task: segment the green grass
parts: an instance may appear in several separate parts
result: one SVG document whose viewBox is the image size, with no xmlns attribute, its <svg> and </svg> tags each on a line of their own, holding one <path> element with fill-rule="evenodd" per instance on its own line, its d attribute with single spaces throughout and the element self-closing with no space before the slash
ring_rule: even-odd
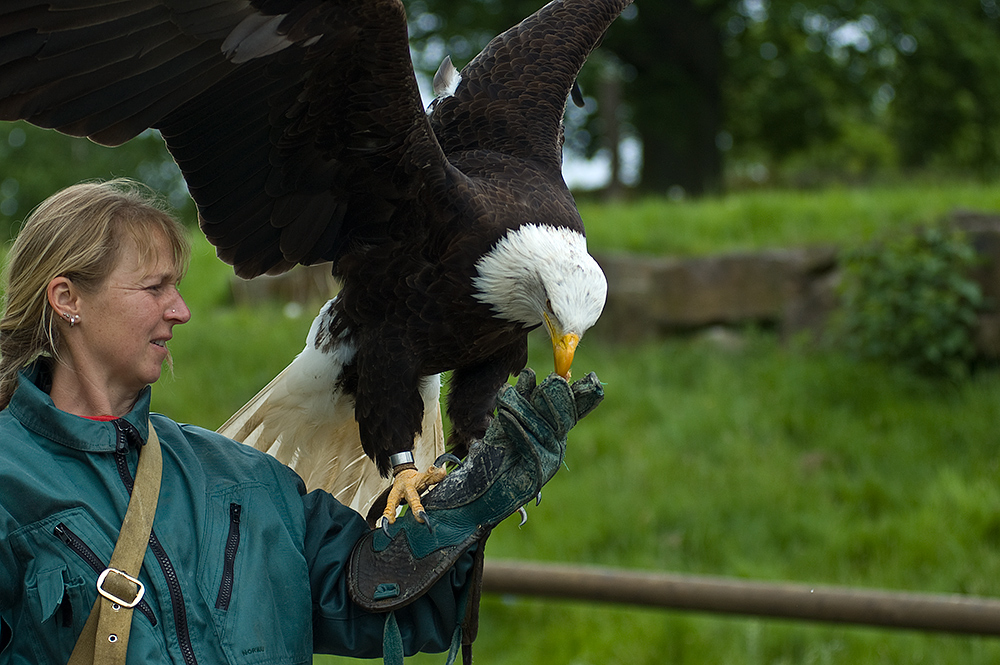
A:
<svg viewBox="0 0 1000 665">
<path fill-rule="evenodd" d="M 607 401 L 571 433 L 566 467 L 551 482 L 523 529 L 511 520 L 498 527 L 489 543 L 489 557 L 617 566 L 645 570 L 928 592 L 957 592 L 1000 597 L 1000 434 L 1000 374 L 984 370 L 962 383 L 934 382 L 891 367 L 850 362 L 833 352 L 780 347 L 768 334 L 749 333 L 743 346 L 727 350 L 705 340 L 669 340 L 626 349 L 586 338 L 574 363 L 577 375 L 594 369 L 606 384 Z M 597 664 L 929 663 L 975 665 L 1000 662 L 1000 640 L 594 604 L 490 596 L 484 599 L 476 662 L 486 665 Z M 895 225 L 928 220 L 955 207 L 997 210 L 1000 198 L 988 188 L 973 186 L 739 195 L 730 199 L 677 203 L 647 201 L 606 210 L 584 206 L 593 248 L 689 253 L 853 240 Z M 191 322 L 174 330 L 175 376 L 164 376 L 154 390 L 154 408 L 182 420 L 216 428 L 300 351 L 315 307 L 292 319 L 276 304 L 249 309 L 232 306 L 228 293 L 229 272 L 200 241 L 183 290 L 195 314 Z M 543 372 L 552 366 L 544 338 L 533 336 L 531 364 Z M 420 655 L 411 663 L 441 663 L 443 655 Z M 316 663 L 340 663 L 340 659 L 317 657 Z"/>
<path fill-rule="evenodd" d="M 500 525 L 489 542 L 490 557 L 616 566 L 635 569 L 903 590 L 1000 596 L 1000 495 L 996 425 L 1000 418 L 1000 375 L 984 370 L 965 383 L 933 382 L 894 368 L 850 362 L 833 353 L 783 348 L 769 335 L 749 333 L 742 348 L 726 350 L 704 340 L 671 340 L 628 349 L 585 339 L 575 364 L 577 373 L 595 370 L 606 384 L 607 401 L 571 434 L 566 466 L 550 484 L 523 529 L 512 520 Z M 993 663 L 1000 659 L 1000 640 L 581 603 L 490 596 L 484 600 L 476 662 L 504 664 L 565 663 Z M 176 377 L 162 379 L 154 393 L 154 406 L 180 419 L 215 427 L 287 363 L 301 347 L 310 316 L 289 320 L 277 306 L 249 309 L 225 307 L 203 312 L 196 307 L 193 321 L 175 331 Z M 551 362 L 543 337 L 533 337 L 531 364 L 543 371 Z M 442 662 L 440 655 L 413 658 L 416 664 Z M 340 659 L 317 657 L 317 663 L 339 663 Z"/>
<path fill-rule="evenodd" d="M 854 363 L 832 352 L 780 347 L 768 334 L 748 333 L 744 346 L 727 350 L 704 340 L 673 340 L 626 348 L 586 339 L 575 363 L 576 373 L 596 370 L 608 389 L 606 402 L 571 434 L 566 466 L 546 488 L 544 500 L 522 529 L 510 520 L 495 530 L 488 549 L 490 557 L 627 567 L 633 569 L 927 592 L 957 592 L 1000 597 L 1000 494 L 996 424 L 1000 419 L 1000 374 L 984 370 L 963 383 L 934 382 L 888 366 Z M 942 663 L 960 665 L 1000 662 L 1000 640 L 995 639 L 557 601 L 488 596 L 484 601 L 476 662 L 489 664 L 596 663 Z M 227 305 L 228 272 L 201 243 L 189 278 L 182 286 L 195 312 L 192 322 L 175 330 L 176 377 L 164 377 L 154 391 L 154 407 L 180 419 L 215 428 L 278 371 L 301 347 L 315 306 L 300 318 L 286 318 L 278 304 L 250 309 Z M 531 364 L 543 371 L 552 364 L 543 337 L 533 336 Z M 749 242 L 772 243 L 733 231 L 733 249 Z M 873 219 L 911 219 L 907 214 L 870 211 Z M 442 655 L 421 655 L 411 660 L 417 664 L 442 662 Z M 711 204 L 687 203 L 663 208 L 698 209 Z M 780 216 L 808 214 L 794 206 Z M 317 657 L 316 663 L 340 663 L 342 659 Z"/>
<path fill-rule="evenodd" d="M 607 205 L 582 202 L 580 206 L 592 251 L 626 251 L 686 255 L 699 255 L 716 252 L 823 244 L 849 245 L 864 241 L 897 227 L 936 221 L 957 209 L 1000 212 L 1000 188 L 993 184 L 960 183 L 954 184 L 913 183 L 904 185 L 863 188 L 834 187 L 821 190 L 758 190 L 677 202 L 662 198 L 647 198 L 636 201 Z"/>
<path fill-rule="evenodd" d="M 521 530 L 511 520 L 496 529 L 487 549 L 491 557 L 619 566 L 636 569 L 915 591 L 1000 595 L 1000 489 L 996 482 L 1000 376 L 986 372 L 961 385 L 931 382 L 884 366 L 850 363 L 836 355 L 782 349 L 767 335 L 751 335 L 744 349 L 726 352 L 705 341 L 669 341 L 632 349 L 587 344 L 576 363 L 579 371 L 596 370 L 606 384 L 607 401 L 571 434 L 566 468 L 546 487 L 543 501 Z M 1000 657 L 1000 640 L 706 615 L 571 602 L 489 597 L 484 604 L 477 662 L 510 664 L 541 663 L 993 663 Z M 541 368 L 547 358 L 540 352 L 531 361 Z"/>
</svg>

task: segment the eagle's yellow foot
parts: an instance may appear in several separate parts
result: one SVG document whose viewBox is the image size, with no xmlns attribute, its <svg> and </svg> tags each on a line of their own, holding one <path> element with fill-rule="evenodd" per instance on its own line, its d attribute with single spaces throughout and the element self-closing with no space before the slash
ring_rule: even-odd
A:
<svg viewBox="0 0 1000 665">
<path fill-rule="evenodd" d="M 383 522 L 394 523 L 398 506 L 403 502 L 408 504 L 418 522 L 424 523 L 426 514 L 420 499 L 420 494 L 428 488 L 444 479 L 447 474 L 443 464 L 441 466 L 431 465 L 424 473 L 414 469 L 405 469 L 396 474 L 387 501 L 383 516 Z"/>
</svg>

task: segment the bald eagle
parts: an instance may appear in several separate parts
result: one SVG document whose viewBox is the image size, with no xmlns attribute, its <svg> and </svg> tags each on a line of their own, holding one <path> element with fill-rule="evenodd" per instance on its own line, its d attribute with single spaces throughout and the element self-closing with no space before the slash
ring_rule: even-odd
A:
<svg viewBox="0 0 1000 665">
<path fill-rule="evenodd" d="M 408 498 L 424 478 L 405 461 L 437 401 L 428 398 L 442 372 L 451 371 L 447 408 L 451 424 L 448 446 L 460 456 L 486 431 L 499 386 L 526 364 L 527 332 L 543 325 L 552 339 L 555 371 L 568 377 L 577 342 L 602 312 L 607 290 L 605 276 L 587 250 L 582 221 L 561 174 L 562 117 L 583 62 L 630 0 L 555 0 L 496 38 L 459 73 L 446 60 L 434 82 L 439 96 L 424 110 L 410 58 L 405 10 L 400 0 L 91 0 L 16 0 L 0 4 L 0 120 L 19 120 L 115 146 L 152 127 L 160 131 L 198 207 L 200 228 L 242 278 L 283 272 L 296 265 L 330 262 L 342 289 L 317 318 L 301 362 L 276 381 L 279 389 L 307 385 L 310 367 L 326 365 L 311 386 L 353 413 L 361 446 L 382 476 L 404 469 L 395 479 Z"/>
</svg>

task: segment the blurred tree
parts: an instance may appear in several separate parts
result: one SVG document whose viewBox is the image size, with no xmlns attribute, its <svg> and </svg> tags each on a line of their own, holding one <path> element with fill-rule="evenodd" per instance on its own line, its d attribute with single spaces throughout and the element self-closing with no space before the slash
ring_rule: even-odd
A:
<svg viewBox="0 0 1000 665">
<path fill-rule="evenodd" d="M 643 189 L 662 193 L 676 188 L 694 194 L 720 190 L 722 185 L 723 163 L 717 140 L 724 121 L 722 83 L 726 68 L 720 29 L 730 3 L 725 0 L 662 0 L 636 4 L 636 18 L 612 26 L 604 45 L 621 61 L 627 74 L 623 97 L 631 107 L 631 121 L 643 144 L 643 158 L 640 182 Z"/>
<path fill-rule="evenodd" d="M 23 122 L 11 123 L 0 123 L 0 241 L 11 236 L 11 227 L 22 219 L 46 197 L 64 187 L 87 179 L 105 179 L 122 176 L 132 177 L 145 183 L 164 196 L 182 219 L 193 221 L 195 216 L 193 203 L 187 195 L 180 173 L 156 131 L 148 131 L 119 148 L 104 147 L 85 139 L 69 137 L 53 131 L 38 128 Z"/>
<path fill-rule="evenodd" d="M 677 187 L 694 194 L 721 189 L 726 155 L 729 172 L 752 181 L 774 181 L 782 169 L 798 179 L 861 178 L 898 168 L 932 168 L 992 175 L 1000 164 L 995 108 L 1000 108 L 1000 9 L 996 0 L 958 0 L 952 3 L 917 0 L 639 0 L 610 30 L 606 41 L 582 76 L 585 92 L 595 93 L 597 72 L 615 72 L 622 80 L 625 132 L 638 136 L 643 146 L 640 188 L 663 193 Z M 418 66 L 430 73 L 447 53 L 461 66 L 493 36 L 538 8 L 542 0 L 417 0 L 408 3 Z M 601 118 L 593 113 L 572 125 L 568 144 L 591 154 L 600 146 Z"/>
<path fill-rule="evenodd" d="M 940 166 L 968 169 L 984 177 L 996 175 L 1000 161 L 1000 9 L 996 0 L 958 0 L 946 4 L 927 0 L 887 0 L 875 15 L 900 55 L 889 80 L 895 97 L 889 109 L 890 125 L 905 164 L 914 167 Z"/>
<path fill-rule="evenodd" d="M 748 0 L 736 3 L 734 12 L 727 21 L 725 49 L 730 67 L 724 86 L 727 111 L 725 129 L 729 137 L 731 170 L 752 182 L 773 178 L 780 165 L 788 165 L 798 178 L 828 178 L 830 173 L 862 175 L 896 162 L 895 151 L 877 138 L 884 129 L 884 106 L 872 105 L 887 77 L 887 68 L 896 62 L 894 51 L 890 57 L 870 57 L 874 18 L 867 15 L 844 14 L 837 7 L 816 2 L 807 3 L 777 0 L 770 2 Z M 867 127 L 880 127 L 874 137 L 862 129 Z"/>
<path fill-rule="evenodd" d="M 726 131 L 731 132 L 734 159 L 789 167 L 801 177 L 806 162 L 811 169 L 855 177 L 898 168 L 995 175 L 1000 162 L 996 117 L 1000 94 L 1000 11 L 995 0 L 960 0 L 951 4 L 924 0 L 769 0 L 740 0 L 727 22 L 725 47 L 730 67 L 725 85 Z"/>
</svg>

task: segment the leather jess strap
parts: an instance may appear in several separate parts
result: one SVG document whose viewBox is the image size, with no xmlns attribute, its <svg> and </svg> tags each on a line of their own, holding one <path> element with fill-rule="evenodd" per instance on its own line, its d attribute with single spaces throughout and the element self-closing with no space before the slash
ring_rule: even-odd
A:
<svg viewBox="0 0 1000 665">
<path fill-rule="evenodd" d="M 162 471 L 162 456 L 158 438 L 150 421 L 148 440 L 140 454 L 132 493 L 115 548 L 108 567 L 98 578 L 97 587 L 99 594 L 70 658 L 69 665 L 119 665 L 125 662 L 133 609 L 141 599 L 145 590 L 138 577 L 150 536 L 159 493 Z"/>
</svg>

